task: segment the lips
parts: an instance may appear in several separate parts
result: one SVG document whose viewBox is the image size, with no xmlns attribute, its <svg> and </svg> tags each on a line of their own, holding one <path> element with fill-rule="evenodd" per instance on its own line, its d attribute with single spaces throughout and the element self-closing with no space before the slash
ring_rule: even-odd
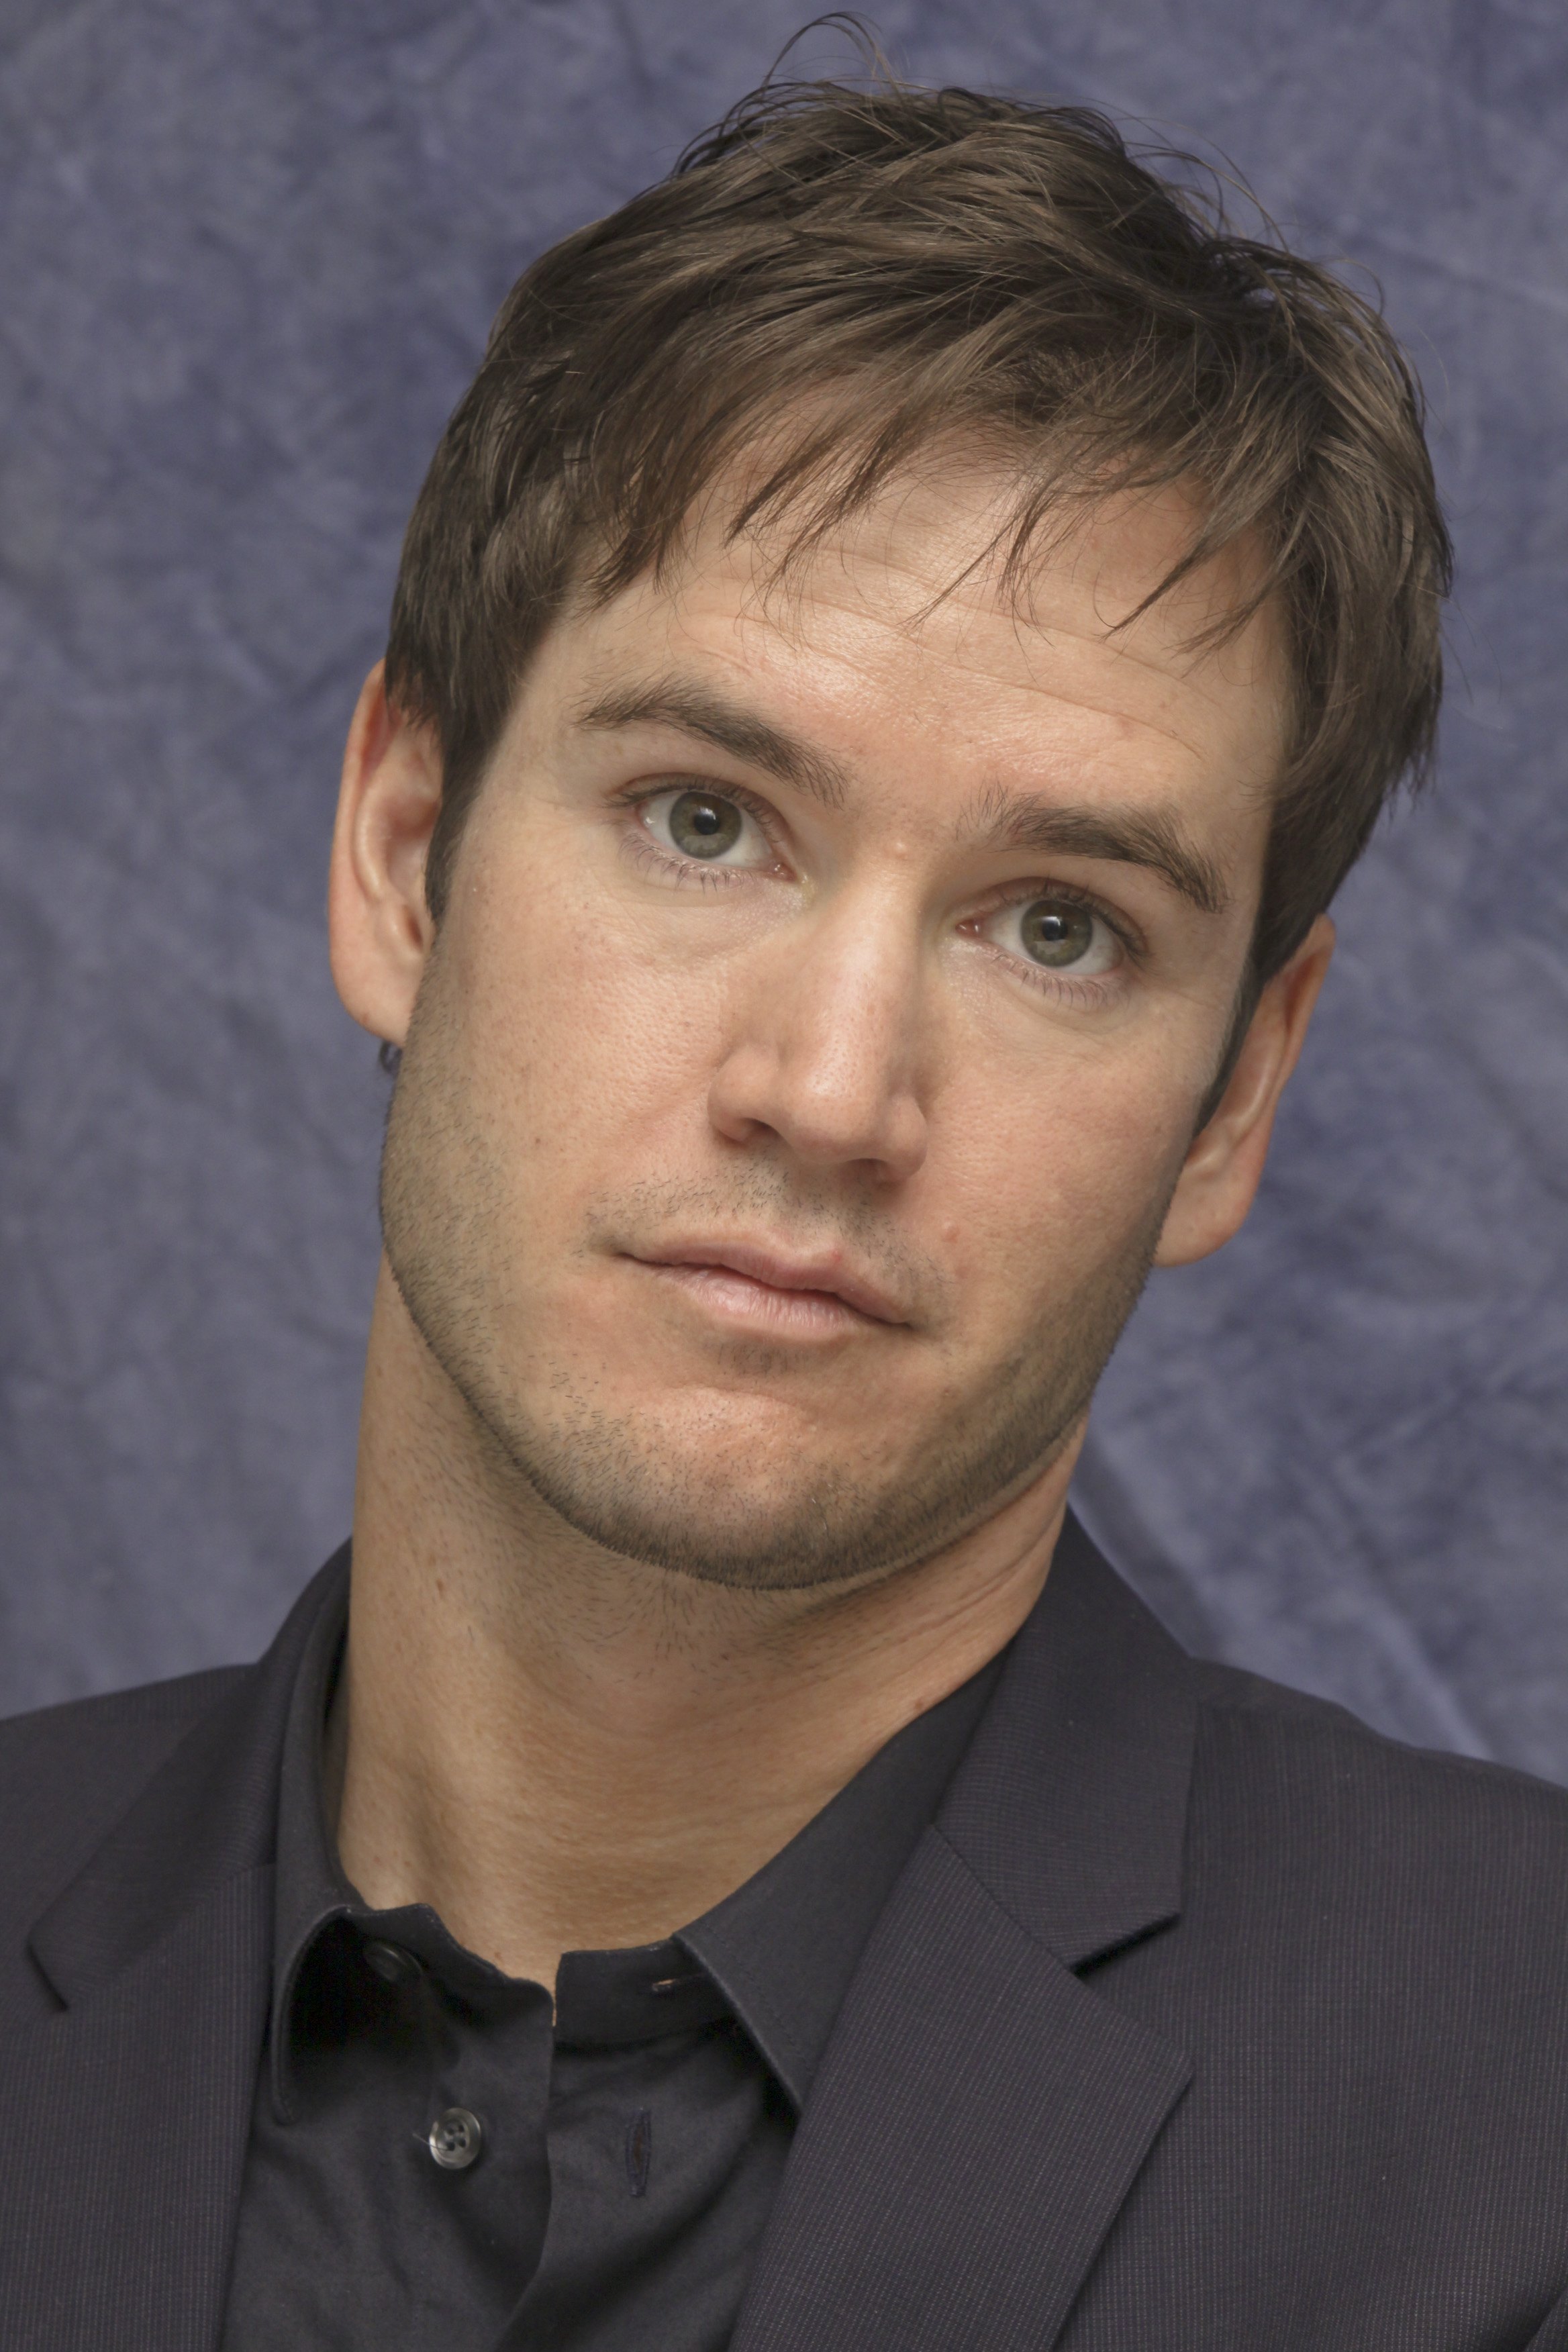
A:
<svg viewBox="0 0 1568 2352">
<path fill-rule="evenodd" d="M 730 1241 L 694 1240 L 629 1253 L 649 1267 L 686 1268 L 737 1275 L 768 1290 L 787 1294 L 810 1294 L 820 1299 L 834 1300 L 868 1320 L 895 1326 L 907 1320 L 897 1301 L 868 1278 L 848 1268 L 836 1254 L 797 1256 L 747 1244 Z"/>
</svg>

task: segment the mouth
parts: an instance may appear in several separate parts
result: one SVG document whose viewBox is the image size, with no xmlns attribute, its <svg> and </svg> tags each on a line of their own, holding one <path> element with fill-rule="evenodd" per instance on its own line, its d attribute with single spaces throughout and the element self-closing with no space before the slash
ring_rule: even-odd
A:
<svg viewBox="0 0 1568 2352">
<path fill-rule="evenodd" d="M 903 1327 L 907 1320 L 896 1301 L 868 1278 L 847 1267 L 835 1253 L 799 1257 L 744 1243 L 696 1240 L 626 1253 L 634 1261 L 731 1325 L 806 1338 L 842 1337 L 858 1328 Z"/>
</svg>

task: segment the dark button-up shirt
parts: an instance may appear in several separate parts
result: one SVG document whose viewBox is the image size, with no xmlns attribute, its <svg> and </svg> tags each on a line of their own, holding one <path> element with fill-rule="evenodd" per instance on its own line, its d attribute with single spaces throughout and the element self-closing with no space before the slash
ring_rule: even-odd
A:
<svg viewBox="0 0 1568 2352">
<path fill-rule="evenodd" d="M 799 2114 L 861 1949 L 984 1709 L 999 1661 L 899 1734 L 780 1853 L 735 1894 L 668 1940 L 643 1948 L 566 1954 L 555 1991 L 506 1975 L 459 1946 L 426 1906 L 373 1911 L 343 1877 L 323 1813 L 321 1764 L 323 1726 L 344 1638 L 346 1579 L 331 1592 L 304 1653 L 286 1736 L 279 1801 L 274 1993 L 241 2198 L 222 2352 L 721 2352 L 729 2342 Z"/>
</svg>

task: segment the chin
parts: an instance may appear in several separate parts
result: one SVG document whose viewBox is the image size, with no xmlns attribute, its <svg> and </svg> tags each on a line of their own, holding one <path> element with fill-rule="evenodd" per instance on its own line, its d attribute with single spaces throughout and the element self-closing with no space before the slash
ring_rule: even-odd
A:
<svg viewBox="0 0 1568 2352">
<path fill-rule="evenodd" d="M 581 1409 L 510 1436 L 508 1449 L 535 1491 L 560 1517 L 606 1551 L 704 1581 L 753 1589 L 780 1589 L 831 1582 L 862 1570 L 870 1530 L 889 1526 L 890 1500 L 849 1474 L 841 1444 L 829 1458 L 819 1444 L 806 1444 L 800 1414 L 721 1409 L 679 1415 Z"/>
</svg>

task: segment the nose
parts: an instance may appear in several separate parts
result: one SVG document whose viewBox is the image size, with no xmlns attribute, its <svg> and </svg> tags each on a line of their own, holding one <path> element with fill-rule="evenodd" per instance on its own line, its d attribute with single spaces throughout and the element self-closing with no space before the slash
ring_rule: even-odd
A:
<svg viewBox="0 0 1568 2352">
<path fill-rule="evenodd" d="M 718 1132 L 737 1144 L 773 1137 L 798 1160 L 818 1169 L 858 1167 L 884 1184 L 908 1180 L 925 1161 L 929 1134 L 919 1087 L 921 949 L 916 922 L 892 904 L 872 909 L 846 898 L 844 904 L 788 926 L 772 940 L 737 994 L 731 1034 L 710 1089 L 710 1115 Z"/>
</svg>

